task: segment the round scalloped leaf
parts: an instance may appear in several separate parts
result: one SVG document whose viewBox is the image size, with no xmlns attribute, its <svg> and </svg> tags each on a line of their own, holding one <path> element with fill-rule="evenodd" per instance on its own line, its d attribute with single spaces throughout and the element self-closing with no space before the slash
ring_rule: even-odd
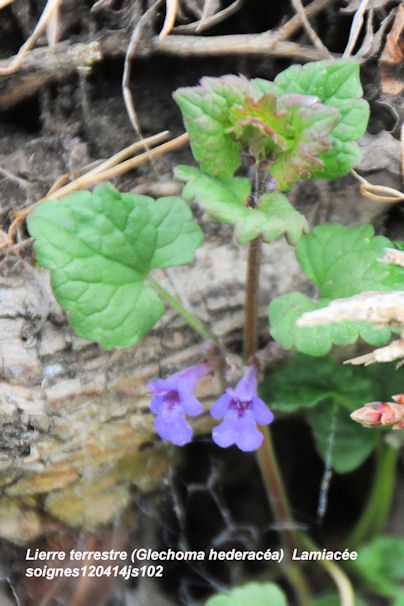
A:
<svg viewBox="0 0 404 606">
<path fill-rule="evenodd" d="M 51 282 L 56 299 L 68 313 L 71 325 L 79 336 L 89 340 L 99 341 L 105 349 L 130 345 L 149 332 L 164 312 L 164 306 L 154 291 L 144 285 L 149 270 L 191 262 L 195 249 L 202 243 L 203 235 L 199 227 L 193 220 L 188 206 L 179 198 L 168 197 L 157 200 L 144 196 L 120 193 L 107 183 L 96 187 L 93 193 L 85 191 L 72 194 L 59 201 L 46 201 L 34 210 L 28 218 L 28 230 L 35 239 L 35 250 L 39 264 L 51 271 Z"/>
</svg>

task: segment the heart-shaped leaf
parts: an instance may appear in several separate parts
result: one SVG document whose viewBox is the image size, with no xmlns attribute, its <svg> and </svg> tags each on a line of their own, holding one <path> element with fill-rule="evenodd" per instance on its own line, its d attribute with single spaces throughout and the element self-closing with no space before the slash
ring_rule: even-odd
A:
<svg viewBox="0 0 404 606">
<path fill-rule="evenodd" d="M 39 264 L 50 270 L 53 290 L 60 305 L 69 312 L 69 321 L 78 335 L 89 340 L 99 341 L 105 349 L 130 345 L 149 332 L 164 312 L 164 305 L 155 293 L 145 283 L 149 270 L 191 262 L 195 249 L 202 243 L 203 235 L 199 227 L 193 220 L 188 206 L 179 198 L 168 197 L 157 200 L 144 196 L 120 193 L 107 183 L 96 187 L 93 193 L 84 191 L 72 194 L 59 201 L 46 201 L 33 211 L 28 220 L 29 233 L 35 238 L 35 250 Z"/>
</svg>

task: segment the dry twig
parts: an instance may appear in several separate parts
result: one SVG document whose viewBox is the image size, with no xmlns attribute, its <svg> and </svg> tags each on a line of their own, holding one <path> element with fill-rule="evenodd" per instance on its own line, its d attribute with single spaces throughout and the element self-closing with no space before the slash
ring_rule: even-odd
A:
<svg viewBox="0 0 404 606">
<path fill-rule="evenodd" d="M 0 95 L 0 110 L 8 109 L 20 101 L 36 93 L 47 82 L 63 78 L 68 73 L 82 66 L 86 67 L 91 66 L 102 59 L 99 42 L 94 41 L 87 44 L 80 43 L 72 45 L 61 43 L 52 48 L 47 47 L 34 49 L 26 55 L 24 63 L 21 65 L 17 75 L 11 74 L 3 80 Z M 8 61 L 0 60 L 0 70 L 9 65 Z"/>
<path fill-rule="evenodd" d="M 47 0 L 45 7 L 32 33 L 22 46 L 17 54 L 6 68 L 0 68 L 0 76 L 6 76 L 16 72 L 24 60 L 27 54 L 33 47 L 44 32 L 55 13 L 59 10 L 62 0 Z"/>
<path fill-rule="evenodd" d="M 404 291 L 389 291 L 385 292 L 367 292 L 348 298 L 333 301 L 328 306 L 321 309 L 303 314 L 296 324 L 303 327 L 311 327 L 331 323 L 337 323 L 343 321 L 353 321 L 366 322 L 377 325 L 404 326 Z M 400 339 L 393 340 L 388 346 L 377 349 L 367 354 L 347 360 L 343 363 L 349 363 L 355 365 L 369 365 L 376 362 L 388 362 L 404 358 L 404 330 Z"/>
<path fill-rule="evenodd" d="M 386 248 L 384 251 L 384 256 L 379 261 L 383 263 L 394 264 L 399 266 L 404 267 L 404 251 L 398 250 L 399 249 Z"/>
<path fill-rule="evenodd" d="M 53 187 L 48 195 L 25 209 L 19 210 L 15 213 L 15 218 L 11 224 L 8 233 L 8 237 L 6 241 L 0 243 L 0 248 L 13 245 L 16 233 L 19 227 L 34 208 L 47 199 L 57 200 L 75 191 L 91 187 L 102 181 L 109 180 L 121 175 L 134 168 L 146 161 L 185 145 L 189 139 L 186 133 L 151 150 L 142 153 L 130 159 L 125 159 L 130 154 L 140 149 L 157 143 L 168 137 L 168 130 L 141 141 L 135 143 L 95 168 L 71 182 L 57 189 Z"/>
<path fill-rule="evenodd" d="M 179 0 L 166 0 L 166 14 L 162 29 L 159 35 L 159 39 L 162 40 L 168 36 L 171 32 L 174 26 L 179 6 Z"/>
<path fill-rule="evenodd" d="M 291 37 L 294 33 L 302 27 L 302 20 L 299 14 L 297 14 L 288 21 L 276 30 L 275 30 L 279 38 L 283 38 L 287 39 Z M 306 18 L 310 18 L 314 16 L 319 13 L 333 3 L 336 0 L 315 0 L 308 5 L 304 7 Z"/>
<path fill-rule="evenodd" d="M 364 15 L 367 11 L 370 0 L 361 0 L 360 4 L 354 16 L 351 27 L 348 42 L 346 46 L 345 50 L 343 54 L 343 58 L 347 58 L 351 56 L 357 42 L 364 20 Z"/>
<path fill-rule="evenodd" d="M 362 321 L 376 324 L 397 325 L 404 326 L 404 292 L 400 291 L 388 291 L 386 292 L 367 292 L 347 298 L 339 299 L 333 301 L 327 306 L 318 310 L 307 312 L 300 317 L 296 325 L 303 327 L 310 327 L 319 325 L 344 321 Z"/>
<path fill-rule="evenodd" d="M 328 58 L 332 57 L 327 47 L 323 43 L 314 29 L 311 25 L 309 21 L 302 3 L 301 0 L 291 0 L 291 1 L 296 12 L 300 17 L 302 23 L 306 31 L 314 45 L 318 49 L 323 52 L 324 57 Z"/>
<path fill-rule="evenodd" d="M 367 366 L 376 363 L 385 363 L 400 360 L 404 357 L 404 338 L 403 338 L 392 341 L 387 347 L 379 348 L 367 354 L 344 361 L 344 364 L 361 365 Z"/>
<path fill-rule="evenodd" d="M 324 58 L 324 53 L 316 48 L 311 48 L 280 38 L 279 32 L 269 31 L 257 34 L 240 34 L 204 37 L 198 36 L 170 36 L 162 42 L 157 38 L 153 40 L 152 51 L 186 57 L 234 55 L 254 55 L 300 59 L 308 61 L 320 60 Z M 333 58 L 338 58 L 338 55 L 332 55 Z"/>
<path fill-rule="evenodd" d="M 176 26 L 173 30 L 174 33 L 200 33 L 220 23 L 237 12 L 242 5 L 244 0 L 235 0 L 232 4 L 210 16 L 201 19 L 192 23 Z"/>
<path fill-rule="evenodd" d="M 122 88 L 123 96 L 127 112 L 132 126 L 137 134 L 141 136 L 140 128 L 135 108 L 132 94 L 130 89 L 131 65 L 144 27 L 152 17 L 157 9 L 161 4 L 163 0 L 157 0 L 143 15 L 133 30 L 125 55 L 123 76 L 122 81 Z"/>
<path fill-rule="evenodd" d="M 353 169 L 350 173 L 361 183 L 360 188 L 361 195 L 379 202 L 394 203 L 401 202 L 404 200 L 404 193 L 396 189 L 386 186 L 371 184 L 367 179 L 360 175 Z"/>
</svg>

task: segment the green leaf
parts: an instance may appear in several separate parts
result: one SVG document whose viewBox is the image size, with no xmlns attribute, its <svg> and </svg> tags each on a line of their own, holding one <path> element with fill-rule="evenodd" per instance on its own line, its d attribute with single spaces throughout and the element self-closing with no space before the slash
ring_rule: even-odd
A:
<svg viewBox="0 0 404 606">
<path fill-rule="evenodd" d="M 333 224 L 326 224 L 316 227 L 311 234 L 302 238 L 296 250 L 296 256 L 307 277 L 315 283 L 319 289 L 320 296 L 326 298 L 335 298 L 346 297 L 366 291 L 395 289 L 404 274 L 401 268 L 384 264 L 379 262 L 386 247 L 392 247 L 391 241 L 383 236 L 374 236 L 374 228 L 370 225 L 349 227 Z"/>
<path fill-rule="evenodd" d="M 322 457 L 326 455 L 331 428 L 336 424 L 336 433 L 331 458 L 331 464 L 340 474 L 352 470 L 363 462 L 373 449 L 379 438 L 377 432 L 371 432 L 354 425 L 349 417 L 350 413 L 371 401 L 387 399 L 392 393 L 399 393 L 402 388 L 402 375 L 397 371 L 394 363 L 368 368 L 356 366 L 345 366 L 331 356 L 324 357 L 318 360 L 297 353 L 294 358 L 277 369 L 267 371 L 260 389 L 260 393 L 264 401 L 268 402 L 271 410 L 288 413 L 303 409 L 314 433 L 317 450 Z"/>
<path fill-rule="evenodd" d="M 174 99 L 181 109 L 187 131 L 189 135 L 192 151 L 195 158 L 199 163 L 203 171 L 210 175 L 225 179 L 231 178 L 240 165 L 240 152 L 238 144 L 225 132 L 230 125 L 230 108 L 238 103 L 242 103 L 246 95 L 252 91 L 249 81 L 245 77 L 228 75 L 221 78 L 214 78 L 208 77 L 202 78 L 200 86 L 178 89 L 174 94 Z"/>
<path fill-rule="evenodd" d="M 387 382 L 392 381 L 396 373 L 392 364 L 371 375 L 369 369 L 356 366 L 345 366 L 331 356 L 327 356 L 318 360 L 308 356 L 297 354 L 291 360 L 280 367 L 266 373 L 262 388 L 264 400 L 270 402 L 271 409 L 286 412 L 291 412 L 303 408 L 311 408 L 321 402 L 331 399 L 351 410 L 355 409 L 366 403 L 375 399 L 376 394 L 380 393 L 380 380 L 384 377 Z M 387 394 L 382 391 L 381 397 L 385 398 Z"/>
<path fill-rule="evenodd" d="M 363 546 L 358 549 L 358 557 L 354 564 L 361 576 L 366 582 L 369 587 L 372 587 L 375 592 L 384 597 L 398 598 L 404 594 L 404 539 L 400 538 L 386 536 L 382 536 Z"/>
<path fill-rule="evenodd" d="M 194 167 L 180 166 L 175 169 L 175 176 L 179 179 L 186 182 L 183 192 L 184 199 L 188 201 L 196 200 L 212 218 L 226 224 L 234 224 L 236 229 L 236 238 L 242 244 L 261 236 L 265 242 L 270 242 L 284 234 L 289 243 L 296 244 L 302 234 L 308 230 L 308 225 L 304 216 L 295 210 L 284 195 L 279 193 L 265 194 L 262 198 L 259 207 L 254 209 L 246 205 L 251 191 L 251 184 L 247 179 L 237 178 L 221 180 L 206 175 Z"/>
<path fill-rule="evenodd" d="M 288 149 L 288 142 L 285 135 L 290 134 L 289 124 L 291 116 L 284 108 L 279 107 L 277 95 L 271 93 L 266 93 L 257 100 L 247 96 L 243 103 L 233 106 L 230 110 L 230 115 L 232 126 L 228 131 L 241 145 L 242 149 L 251 154 L 256 160 L 260 161 L 271 155 L 277 155 Z"/>
<path fill-rule="evenodd" d="M 349 345 L 355 343 L 360 337 L 366 342 L 377 347 L 388 342 L 391 332 L 388 327 L 374 327 L 363 322 L 342 322 L 314 327 L 302 327 L 296 326 L 297 320 L 306 312 L 315 310 L 325 306 L 331 301 L 327 299 L 322 299 L 317 302 L 298 292 L 293 292 L 274 298 L 269 307 L 269 321 L 273 338 L 286 349 L 296 348 L 300 352 L 314 356 L 322 356 L 328 353 L 333 345 Z"/>
<path fill-rule="evenodd" d="M 307 412 L 306 417 L 312 429 L 316 448 L 322 458 L 325 459 L 329 445 L 329 438 L 330 428 L 335 427 L 335 432 L 333 442 L 331 465 L 336 472 L 343 474 L 354 470 L 364 462 L 374 449 L 379 439 L 379 433 L 372 431 L 366 431 L 360 426 L 352 422 L 349 410 L 332 402 L 324 402 Z"/>
<path fill-rule="evenodd" d="M 283 96 L 280 100 L 280 104 L 284 104 L 288 109 L 290 117 L 289 122 L 289 128 L 293 135 L 293 139 L 289 136 L 289 148 L 287 152 L 278 156 L 271 167 L 271 174 L 275 178 L 278 188 L 282 191 L 290 188 L 295 182 L 312 176 L 315 172 L 322 171 L 324 166 L 323 159 L 324 152 L 332 146 L 330 135 L 339 118 L 339 112 L 335 109 L 314 101 L 311 97 L 306 97 L 296 94 Z"/>
<path fill-rule="evenodd" d="M 359 76 L 359 66 L 354 60 L 343 60 L 341 61 L 327 61 L 311 63 L 304 66 L 294 65 L 279 74 L 275 79 L 275 85 L 285 93 L 297 93 L 317 96 L 323 104 L 336 108 L 340 113 L 340 118 L 331 135 L 333 147 L 321 154 L 320 158 L 324 164 L 324 169 L 312 171 L 312 177 L 333 179 L 343 175 L 353 168 L 360 158 L 360 151 L 355 141 L 361 137 L 366 130 L 369 114 L 369 107 L 366 101 L 361 98 L 363 93 Z"/>
<path fill-rule="evenodd" d="M 212 597 L 206 602 L 205 606 L 287 606 L 286 596 L 277 585 L 270 583 L 260 584 L 262 583 L 250 583 L 240 588 L 236 588 L 227 594 L 219 594 Z"/>
<path fill-rule="evenodd" d="M 294 347 L 304 353 L 317 356 L 326 354 L 333 345 L 344 345 L 353 344 L 360 336 L 365 341 L 375 346 L 380 346 L 387 342 L 391 332 L 388 327 L 378 327 L 360 322 L 343 322 L 315 327 L 297 327 L 296 322 L 303 313 L 324 307 L 333 299 L 347 297 L 367 291 L 401 290 L 403 286 L 403 268 L 379 262 L 385 247 L 392 247 L 392 243 L 386 238 L 374 235 L 374 230 L 372 226 L 345 227 L 332 224 L 317 226 L 311 234 L 301 238 L 296 249 L 296 255 L 303 270 L 318 288 L 320 297 L 317 302 L 300 293 L 289 293 L 276 298 L 271 303 L 269 309 L 272 336 L 287 349 Z"/>
<path fill-rule="evenodd" d="M 229 133 L 240 142 L 242 148 L 258 160 L 273 158 L 270 171 L 276 181 L 278 190 L 282 191 L 290 189 L 295 182 L 309 177 L 314 170 L 322 169 L 323 164 L 319 157 L 322 152 L 330 148 L 331 144 L 328 138 L 339 119 L 339 111 L 318 102 L 316 97 L 293 94 L 280 97 L 270 91 L 256 100 L 247 96 L 242 104 L 236 105 L 230 109 L 232 128 L 227 129 Z"/>
<path fill-rule="evenodd" d="M 120 193 L 107 183 L 96 187 L 93 193 L 83 191 L 72 194 L 59 201 L 45 201 L 28 218 L 29 233 L 35 238 L 35 250 L 39 264 L 51 271 L 52 286 L 57 300 L 69 314 L 69 321 L 78 335 L 89 340 L 99 341 L 105 349 L 130 345 L 149 332 L 164 312 L 164 306 L 156 294 L 144 284 L 150 270 L 191 262 L 195 249 L 202 243 L 203 235 L 198 225 L 193 222 L 190 210 L 180 198 L 167 197 L 157 200 L 144 196 Z"/>
</svg>

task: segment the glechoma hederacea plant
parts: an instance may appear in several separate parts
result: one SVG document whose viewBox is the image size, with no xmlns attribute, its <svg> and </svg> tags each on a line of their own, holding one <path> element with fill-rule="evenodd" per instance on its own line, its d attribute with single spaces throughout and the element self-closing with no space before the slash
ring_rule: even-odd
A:
<svg viewBox="0 0 404 606">
<path fill-rule="evenodd" d="M 154 198 L 119 192 L 106 183 L 89 192 L 74 193 L 58 201 L 45 201 L 29 216 L 28 227 L 34 239 L 38 262 L 50 270 L 55 298 L 69 314 L 70 323 L 78 336 L 99 342 L 106 350 L 131 345 L 149 332 L 164 313 L 164 300 L 175 307 L 206 340 L 215 337 L 152 277 L 152 271 L 191 262 L 204 237 L 186 202 L 196 201 L 216 221 L 234 225 L 237 242 L 250 245 L 250 263 L 258 265 L 260 245 L 283 236 L 294 246 L 302 269 L 318 288 L 319 300 L 315 301 L 300 293 L 285 294 L 273 300 L 268 311 L 273 337 L 284 346 L 315 356 L 326 354 L 333 345 L 352 344 L 359 336 L 372 345 L 385 342 L 391 331 L 355 321 L 309 328 L 295 326 L 302 313 L 327 305 L 330 300 L 366 291 L 398 289 L 403 285 L 402 268 L 377 263 L 384 248 L 395 246 L 387 238 L 375 236 L 371 226 L 346 227 L 330 224 L 315 228 L 311 233 L 306 218 L 293 207 L 284 193 L 300 180 L 312 178 L 334 179 L 346 174 L 357 163 L 361 153 L 356 142 L 366 131 L 369 109 L 362 95 L 358 66 L 353 60 L 310 63 L 307 67 L 293 66 L 280 73 L 273 82 L 230 75 L 219 78 L 202 78 L 200 86 L 178 89 L 173 97 L 181 109 L 193 154 L 200 166 L 177 166 L 175 176 L 185 183 L 182 197 Z M 258 448 L 263 439 L 255 424 L 270 424 L 273 414 L 265 410 L 256 392 L 256 316 L 253 287 L 247 283 L 245 344 L 246 375 L 233 390 L 229 389 L 211 408 L 212 417 L 225 419 L 213 432 L 213 440 L 223 448 L 234 443 L 247 452 Z M 180 445 L 191 441 L 192 431 L 184 415 L 196 416 L 204 411 L 193 393 L 199 379 L 210 370 L 202 358 L 201 364 L 148 384 L 153 394 L 151 411 L 156 415 L 156 431 L 164 439 Z M 243 168 L 249 178 L 234 175 Z"/>
<path fill-rule="evenodd" d="M 274 409 L 283 412 L 304 408 L 319 453 L 337 472 L 344 473 L 360 465 L 380 441 L 380 433 L 366 430 L 351 421 L 350 414 L 362 403 L 385 397 L 383 380 L 364 369 L 344 367 L 328 356 L 321 363 L 307 356 L 325 356 L 334 345 L 351 345 L 359 338 L 372 345 L 386 344 L 392 329 L 356 320 L 308 327 L 296 323 L 304 313 L 326 307 L 331 301 L 365 292 L 404 290 L 404 267 L 379 262 L 385 249 L 396 247 L 387 237 L 375 236 L 372 226 L 321 225 L 310 231 L 306 218 L 294 208 L 285 194 L 299 181 L 312 178 L 335 179 L 348 173 L 361 158 L 357 140 L 365 133 L 370 108 L 362 96 L 358 65 L 352 60 L 318 62 L 286 69 L 273 82 L 230 75 L 219 78 L 203 78 L 199 86 L 177 90 L 173 96 L 181 110 L 197 166 L 177 166 L 175 176 L 185 184 L 181 197 L 154 198 L 118 191 L 108 184 L 98 185 L 93 192 L 77 192 L 58 201 L 45 201 L 31 213 L 28 222 L 39 264 L 50 270 L 53 290 L 59 303 L 67 311 L 72 328 L 80 337 L 100 343 L 106 350 L 132 345 L 148 333 L 165 313 L 164 302 L 175 308 L 205 341 L 213 341 L 225 364 L 225 350 L 208 328 L 155 279 L 152 271 L 192 262 L 195 251 L 203 243 L 203 234 L 187 203 L 196 201 L 214 221 L 234 225 L 235 239 L 241 246 L 248 244 L 244 338 L 244 373 L 235 386 L 224 386 L 224 392 L 210 408 L 211 417 L 219 420 L 211 435 L 215 443 L 223 449 L 234 444 L 246 453 L 258 449 L 258 461 L 284 547 L 313 546 L 309 538 L 296 532 L 267 426 L 274 418 L 264 401 L 271 401 Z M 257 354 L 257 296 L 261 246 L 283 236 L 293 246 L 302 269 L 315 286 L 319 297 L 315 300 L 299 292 L 283 294 L 270 302 L 269 317 L 272 336 L 285 348 L 300 352 L 286 367 L 268 374 L 258 396 L 257 379 L 263 357 Z M 218 371 L 218 365 L 211 362 L 205 342 L 197 364 L 148 383 L 156 431 L 162 439 L 181 446 L 192 440 L 192 429 L 188 419 L 204 413 L 204 407 L 195 395 L 199 380 Z M 377 471 L 369 503 L 348 542 L 354 545 L 380 531 L 393 494 L 391 469 L 398 457 L 391 447 L 378 449 Z M 253 584 L 234 590 L 236 603 L 286 605 L 286 600 L 278 586 Z M 373 411 L 368 424 L 390 423 L 402 428 L 401 400 Z M 349 580 L 333 562 L 320 563 L 336 580 L 344 604 L 355 604 Z M 393 539 L 379 539 L 362 558 L 381 560 L 398 548 Z M 213 597 L 208 604 L 233 604 L 233 594 Z M 297 568 L 292 582 L 298 595 L 304 581 Z M 366 583 L 368 567 L 358 565 L 357 572 Z M 389 379 L 389 388 L 400 394 L 403 388 Z M 334 435 L 331 461 L 328 436 L 331 426 Z M 394 595 L 383 586 L 381 595 Z M 392 376 L 390 368 L 383 378 Z M 374 586 L 373 575 L 368 584 Z"/>
</svg>

